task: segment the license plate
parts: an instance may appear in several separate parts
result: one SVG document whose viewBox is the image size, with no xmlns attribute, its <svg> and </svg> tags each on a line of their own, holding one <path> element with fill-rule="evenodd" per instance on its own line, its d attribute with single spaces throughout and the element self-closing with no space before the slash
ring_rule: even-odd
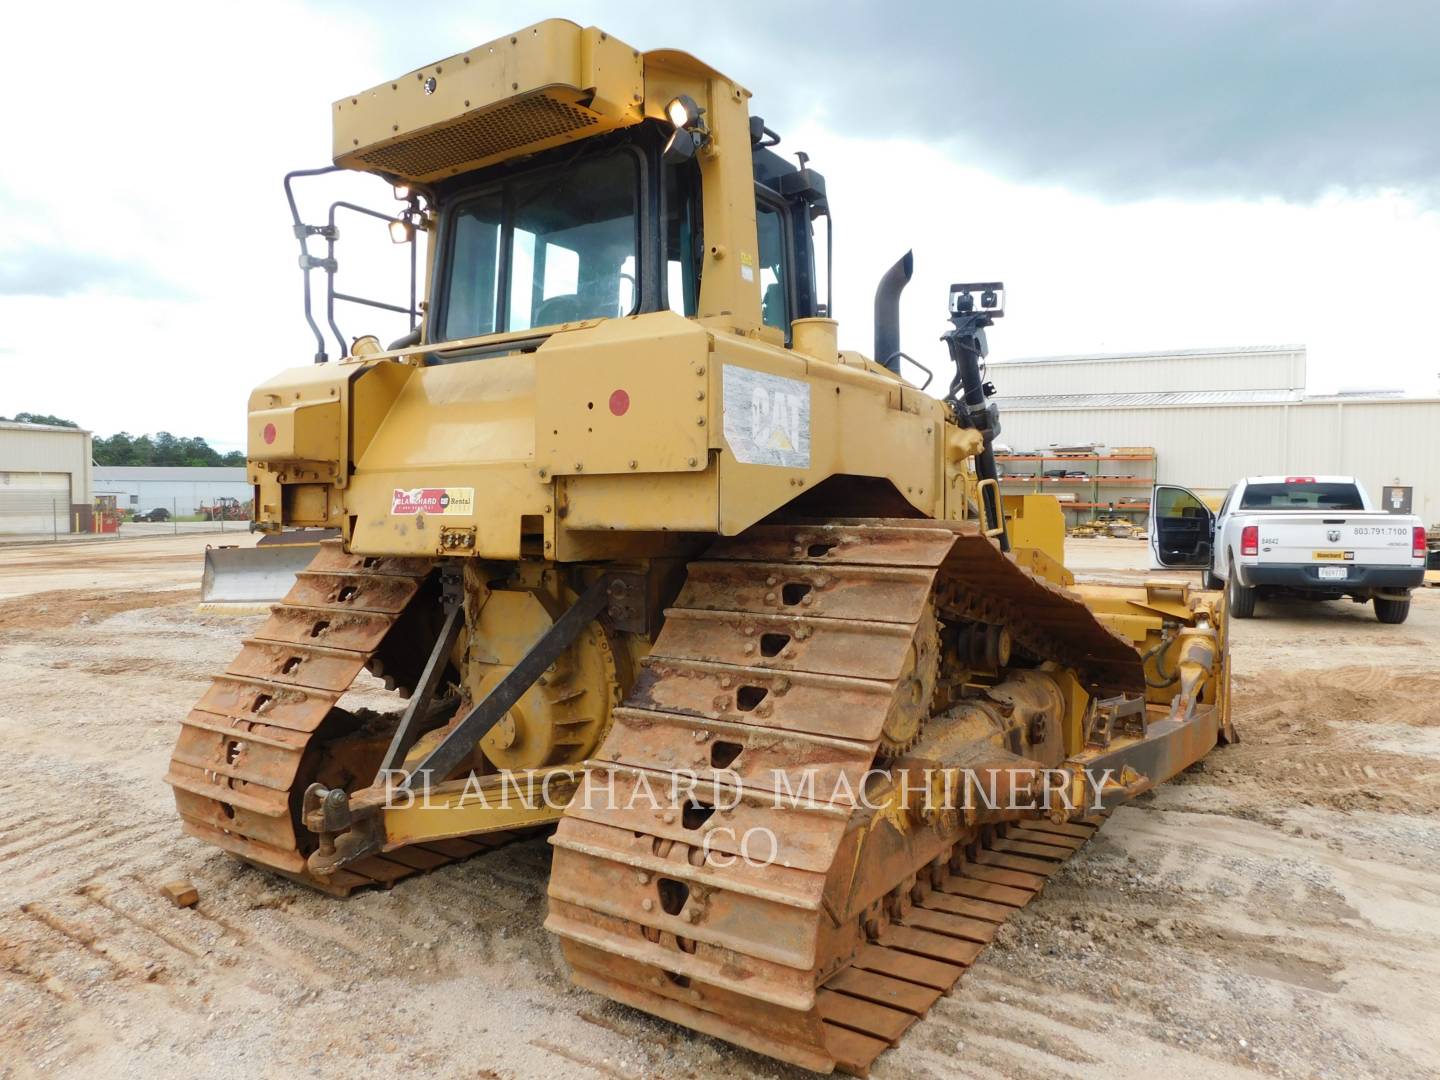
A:
<svg viewBox="0 0 1440 1080">
<path fill-rule="evenodd" d="M 1348 568 L 1343 566 L 1323 566 L 1318 568 L 1318 576 L 1320 580 L 1346 580 L 1348 573 Z"/>
</svg>

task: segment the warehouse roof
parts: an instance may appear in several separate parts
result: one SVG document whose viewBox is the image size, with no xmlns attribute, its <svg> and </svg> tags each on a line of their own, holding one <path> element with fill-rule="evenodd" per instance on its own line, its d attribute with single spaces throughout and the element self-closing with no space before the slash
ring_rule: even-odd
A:
<svg viewBox="0 0 1440 1080">
<path fill-rule="evenodd" d="M 246 467 L 240 466 L 214 467 L 174 467 L 96 466 L 93 471 L 94 479 L 98 481 L 219 482 L 248 483 Z"/>
<path fill-rule="evenodd" d="M 0 420 L 0 429 L 8 430 L 56 432 L 79 434 L 90 434 L 89 430 L 63 425 L 40 424 Z"/>
<path fill-rule="evenodd" d="M 1242 389 L 1238 390 L 1172 391 L 1014 396 L 1001 393 L 997 396 L 1002 410 L 1048 409 L 1127 408 L 1184 405 L 1204 405 L 1299 402 L 1304 400 L 1300 391 L 1275 389 Z"/>
<path fill-rule="evenodd" d="M 1299 344 L 1287 345 L 1258 345 L 1160 350 L 1133 352 L 1059 355 L 1018 358 L 996 361 L 996 365 L 1013 364 L 1098 362 L 1122 360 L 1137 360 L 1198 357 L 1222 355 L 1249 354 L 1276 354 L 1304 352 L 1306 347 Z"/>
</svg>

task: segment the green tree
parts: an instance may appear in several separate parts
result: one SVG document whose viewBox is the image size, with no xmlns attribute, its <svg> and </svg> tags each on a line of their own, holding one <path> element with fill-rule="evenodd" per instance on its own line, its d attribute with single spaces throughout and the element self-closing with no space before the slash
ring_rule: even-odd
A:
<svg viewBox="0 0 1440 1080">
<path fill-rule="evenodd" d="M 19 423 L 28 423 L 77 428 L 78 424 L 70 420 L 46 414 L 38 414 L 26 412 L 19 412 L 12 418 L 0 417 L 0 421 L 10 420 Z"/>
<path fill-rule="evenodd" d="M 97 464 L 106 465 L 134 465 L 134 455 L 133 440 L 128 433 L 123 431 L 109 437 L 97 437 L 92 440 L 92 454 Z"/>
<path fill-rule="evenodd" d="M 243 466 L 246 461 L 245 454 L 239 450 L 221 454 L 201 436 L 178 437 L 169 432 L 133 436 L 123 431 L 110 436 L 93 438 L 92 446 L 94 459 L 97 465 L 119 465 L 145 467 L 162 466 L 198 467 L 227 465 L 232 466 Z"/>
</svg>

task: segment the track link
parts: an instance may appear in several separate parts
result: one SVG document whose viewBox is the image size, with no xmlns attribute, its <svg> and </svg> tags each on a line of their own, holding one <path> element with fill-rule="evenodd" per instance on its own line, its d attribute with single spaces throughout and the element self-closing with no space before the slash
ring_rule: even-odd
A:
<svg viewBox="0 0 1440 1080">
<path fill-rule="evenodd" d="M 1035 895 L 1047 877 L 1098 828 L 1098 822 L 962 829 L 956 821 L 905 831 L 858 803 L 896 709 L 934 690 L 917 662 L 939 619 L 1003 624 L 1026 651 L 1077 671 L 1087 683 L 1119 692 L 1144 690 L 1138 652 L 1096 620 L 1077 597 L 1026 572 L 970 526 L 905 520 L 843 520 L 816 524 L 760 526 L 720 542 L 690 568 L 687 582 L 556 835 L 547 927 L 559 935 L 577 984 L 684 1025 L 823 1073 L 838 1068 L 862 1075 L 962 975 L 1007 916 Z M 739 837 L 769 835 L 774 845 L 750 866 Z M 681 779 L 727 769 L 725 780 Z M 815 797 L 796 801 L 809 777 Z"/>
<path fill-rule="evenodd" d="M 224 673 L 218 675 L 183 722 L 165 779 L 172 787 L 184 830 L 249 862 L 340 897 L 370 885 L 389 886 L 402 879 L 507 843 L 515 837 L 507 833 L 413 845 L 366 858 L 322 879 L 309 873 L 306 859 L 316 840 L 299 822 L 303 789 L 318 779 L 332 786 L 364 786 L 371 781 L 389 735 L 384 721 L 353 716 L 336 706 L 361 670 L 374 663 L 378 651 L 416 597 L 433 566 L 432 559 L 348 555 L 338 540 L 320 544 L 317 554 L 258 632 L 248 639 Z"/>
</svg>

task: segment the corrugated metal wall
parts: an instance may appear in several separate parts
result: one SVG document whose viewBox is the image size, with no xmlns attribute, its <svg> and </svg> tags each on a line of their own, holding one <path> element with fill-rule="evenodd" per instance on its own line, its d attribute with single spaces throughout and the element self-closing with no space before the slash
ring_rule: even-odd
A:
<svg viewBox="0 0 1440 1080">
<path fill-rule="evenodd" d="M 91 479 L 91 435 L 86 431 L 0 424 L 0 470 L 11 472 L 70 473 L 72 477 L 71 492 L 76 503 L 88 503 L 90 499 Z"/>
<path fill-rule="evenodd" d="M 135 480 L 118 480 L 102 477 L 94 481 L 96 494 L 117 494 L 119 508 L 142 514 L 160 506 L 178 516 L 193 515 L 201 505 L 213 505 L 219 497 L 232 497 L 243 504 L 253 498 L 253 488 L 244 478 L 244 470 L 236 469 L 242 478 L 238 481 L 200 481 L 194 482 Z"/>
<path fill-rule="evenodd" d="M 1245 349 L 1205 351 L 1199 350 L 1150 355 L 1128 355 L 1111 358 L 1062 358 L 994 362 L 987 374 L 997 383 L 1004 398 L 1060 394 L 1127 393 L 1139 391 L 1302 390 L 1305 384 L 1305 348 L 1256 347 Z"/>
<path fill-rule="evenodd" d="M 1414 512 L 1428 523 L 1440 523 L 1440 399 L 1312 402 L 1284 404 L 1095 409 L 1027 409 L 1001 406 L 1002 442 L 1018 451 L 1052 444 L 1103 443 L 1107 445 L 1140 445 L 1156 447 L 1158 479 L 1218 494 L 1246 475 L 1332 473 L 1357 475 L 1378 501 L 1382 485 L 1396 483 L 1414 486 Z"/>
<path fill-rule="evenodd" d="M 41 534 L 69 532 L 72 525 L 71 504 L 89 504 L 91 497 L 91 435 L 86 431 L 0 423 L 0 533 Z"/>
</svg>

